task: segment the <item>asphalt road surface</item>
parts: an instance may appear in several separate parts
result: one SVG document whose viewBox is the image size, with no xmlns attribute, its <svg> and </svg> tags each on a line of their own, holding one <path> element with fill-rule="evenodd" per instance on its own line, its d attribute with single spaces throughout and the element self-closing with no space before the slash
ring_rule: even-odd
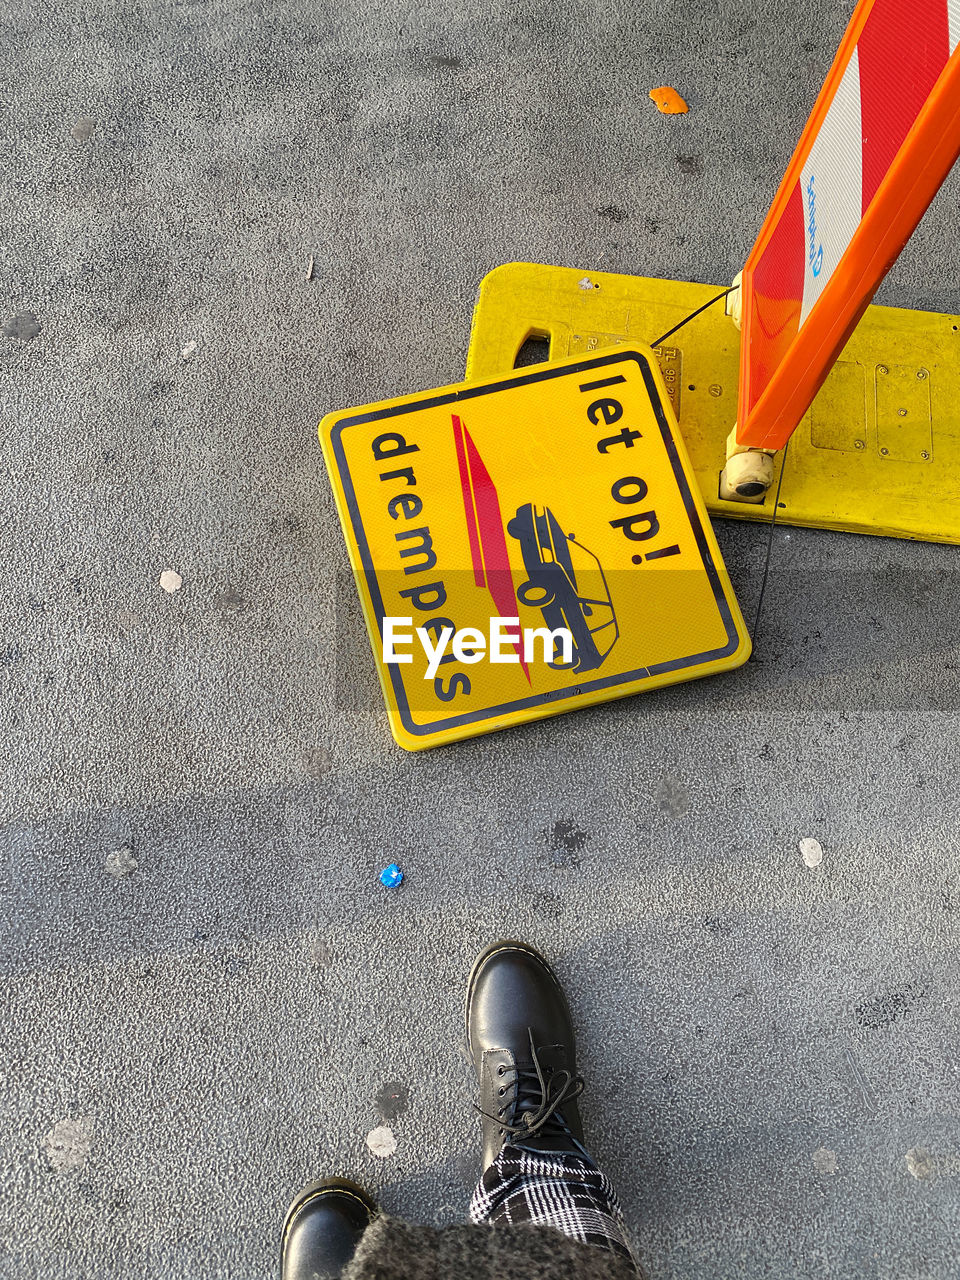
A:
<svg viewBox="0 0 960 1280">
<path fill-rule="evenodd" d="M 795 1277 L 944 1280 L 957 1274 L 960 1203 L 958 884 L 960 648 L 956 549 L 803 530 L 775 530 L 756 660 L 739 672 L 412 757 L 391 742 L 315 431 L 329 409 L 451 382 L 463 374 L 474 292 L 486 271 L 510 259 L 722 283 L 742 265 L 848 19 L 851 2 L 675 4 L 424 4 L 23 2 L 2 15 L 0 443 L 4 489 L 0 572 L 0 772 L 4 785 L 0 902 L 0 1274 L 7 1278 L 272 1276 L 284 1206 L 303 1180 L 338 1171 L 366 1183 L 390 1210 L 437 1224 L 460 1220 L 479 1166 L 473 1083 L 460 1047 L 462 987 L 474 953 L 499 934 L 525 937 L 557 961 L 580 1029 L 588 1140 L 620 1191 L 638 1251 L 653 1280 Z M 960 312 L 954 174 L 888 279 L 881 302 Z M 747 617 L 752 619 L 768 533 L 725 522 L 717 530 Z M 660 116 L 646 94 L 674 84 L 691 104 L 687 116 Z M 395 1154 L 375 1156 L 365 1139 L 379 1125 L 393 1131 Z M 402 889 L 382 889 L 377 872 L 394 860 L 407 872 Z M 822 845 L 820 865 L 805 865 L 800 840 Z"/>
</svg>

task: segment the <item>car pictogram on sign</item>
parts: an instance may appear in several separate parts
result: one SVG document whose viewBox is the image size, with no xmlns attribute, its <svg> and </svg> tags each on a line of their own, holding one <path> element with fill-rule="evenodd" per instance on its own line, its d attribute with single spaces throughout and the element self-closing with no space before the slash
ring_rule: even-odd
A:
<svg viewBox="0 0 960 1280">
<path fill-rule="evenodd" d="M 619 628 L 603 570 L 597 557 L 570 534 L 566 534 L 550 508 L 527 503 L 520 506 L 507 525 L 507 533 L 520 543 L 526 579 L 516 590 L 520 604 L 540 610 L 546 625 L 552 630 L 567 628 L 573 639 L 573 662 L 565 664 L 558 656 L 561 652 L 559 643 L 555 643 L 553 660 L 548 664 L 555 669 L 578 672 L 596 669 L 602 665 L 619 636 Z"/>
</svg>

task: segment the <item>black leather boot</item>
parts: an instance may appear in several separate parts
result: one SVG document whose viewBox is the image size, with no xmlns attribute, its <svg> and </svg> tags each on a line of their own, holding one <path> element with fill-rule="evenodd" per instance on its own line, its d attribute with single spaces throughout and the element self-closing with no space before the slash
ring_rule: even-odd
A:
<svg viewBox="0 0 960 1280">
<path fill-rule="evenodd" d="M 521 942 L 501 941 L 486 949 L 475 962 L 469 979 L 466 1003 L 467 1042 L 479 1077 L 483 1138 L 483 1170 L 495 1160 L 506 1141 L 530 1151 L 574 1153 L 594 1165 L 583 1145 L 583 1134 L 576 1101 L 585 1085 L 576 1072 L 575 1038 L 566 998 L 550 965 L 536 950 Z"/>
<path fill-rule="evenodd" d="M 359 1186 L 345 1179 L 330 1178 L 309 1185 L 299 1192 L 288 1210 L 283 1228 L 281 1254 L 281 1280 L 337 1280 L 352 1257 L 365 1230 L 377 1212 L 377 1206 Z"/>
</svg>

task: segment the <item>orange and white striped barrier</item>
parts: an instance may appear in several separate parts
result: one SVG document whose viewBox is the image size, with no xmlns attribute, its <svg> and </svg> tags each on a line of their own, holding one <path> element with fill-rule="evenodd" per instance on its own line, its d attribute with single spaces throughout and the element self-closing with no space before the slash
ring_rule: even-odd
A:
<svg viewBox="0 0 960 1280">
<path fill-rule="evenodd" d="M 739 446 L 773 451 L 782 447 L 806 412 L 873 295 L 960 154 L 960 0 L 860 0 L 743 273 L 740 302 L 742 341 L 736 441 Z"/>
</svg>

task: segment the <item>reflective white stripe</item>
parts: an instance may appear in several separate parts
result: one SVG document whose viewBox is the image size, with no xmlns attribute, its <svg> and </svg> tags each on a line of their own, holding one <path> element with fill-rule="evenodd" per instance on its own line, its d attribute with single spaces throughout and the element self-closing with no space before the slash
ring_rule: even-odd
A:
<svg viewBox="0 0 960 1280">
<path fill-rule="evenodd" d="M 955 50 L 960 40 L 960 0 L 947 0 L 948 16 L 949 48 L 951 53 Z"/>
<path fill-rule="evenodd" d="M 800 183 L 804 212 L 805 244 L 805 265 L 800 327 L 804 323 L 860 224 L 862 209 L 862 145 L 859 58 L 855 49 L 814 143 L 801 175 Z M 951 1 L 960 7 L 960 0 Z"/>
</svg>

